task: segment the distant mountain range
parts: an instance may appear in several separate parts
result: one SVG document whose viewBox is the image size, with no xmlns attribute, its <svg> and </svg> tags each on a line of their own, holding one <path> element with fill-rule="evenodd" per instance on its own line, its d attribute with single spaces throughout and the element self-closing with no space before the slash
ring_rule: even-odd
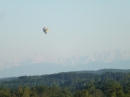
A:
<svg viewBox="0 0 130 97">
<path fill-rule="evenodd" d="M 0 78 L 5 77 L 19 76 L 26 75 L 36 75 L 49 74 L 61 72 L 73 71 L 88 70 L 97 70 L 107 68 L 125 69 L 130 69 L 130 59 L 127 53 L 123 51 L 117 50 L 113 51 L 106 51 L 89 55 L 84 56 L 80 57 L 74 57 L 74 56 L 68 59 L 60 58 L 62 59 L 58 59 L 51 57 L 47 56 L 40 54 L 42 55 L 37 55 L 31 58 L 28 58 L 18 59 L 19 58 L 8 60 L 5 62 L 4 61 L 1 63 Z"/>
<path fill-rule="evenodd" d="M 121 61 L 128 60 L 130 59 L 126 52 L 118 50 L 114 50 L 116 51 L 106 51 L 93 54 L 81 57 L 77 58 L 73 57 L 65 61 L 66 64 L 66 62 L 78 65 L 79 64 L 85 64 L 93 62 L 105 62 L 103 63 L 117 62 Z"/>
</svg>

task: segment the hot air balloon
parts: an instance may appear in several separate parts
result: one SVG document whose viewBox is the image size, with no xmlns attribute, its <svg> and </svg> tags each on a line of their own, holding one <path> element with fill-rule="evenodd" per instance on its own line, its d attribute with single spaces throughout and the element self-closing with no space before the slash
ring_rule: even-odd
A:
<svg viewBox="0 0 130 97">
<path fill-rule="evenodd" d="M 47 34 L 49 30 L 48 29 L 47 27 L 44 27 L 43 30 L 44 33 Z"/>
</svg>

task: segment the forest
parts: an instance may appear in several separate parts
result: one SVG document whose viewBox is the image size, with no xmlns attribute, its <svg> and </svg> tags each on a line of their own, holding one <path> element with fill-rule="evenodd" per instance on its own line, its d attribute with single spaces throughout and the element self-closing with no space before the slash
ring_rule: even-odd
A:
<svg viewBox="0 0 130 97">
<path fill-rule="evenodd" d="M 130 70 L 120 70 L 108 69 L 110 70 L 102 69 L 104 70 L 94 71 L 83 71 L 67 72 L 63 72 L 55 74 L 44 75 L 26 76 L 15 77 L 7 78 L 1 78 L 0 81 L 0 97 L 130 97 Z"/>
</svg>

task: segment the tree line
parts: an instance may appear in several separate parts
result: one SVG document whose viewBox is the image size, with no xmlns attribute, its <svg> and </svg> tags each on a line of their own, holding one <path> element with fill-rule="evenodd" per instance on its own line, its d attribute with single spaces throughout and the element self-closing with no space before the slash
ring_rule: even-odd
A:
<svg viewBox="0 0 130 97">
<path fill-rule="evenodd" d="M 48 75 L 34 76 L 21 76 L 17 78 L 9 79 L 4 80 L 0 81 L 0 97 L 130 97 L 130 73 L 120 72 L 105 72 L 101 74 L 90 73 L 86 72 L 68 72 L 66 73 L 65 72 L 61 73 Z"/>
</svg>

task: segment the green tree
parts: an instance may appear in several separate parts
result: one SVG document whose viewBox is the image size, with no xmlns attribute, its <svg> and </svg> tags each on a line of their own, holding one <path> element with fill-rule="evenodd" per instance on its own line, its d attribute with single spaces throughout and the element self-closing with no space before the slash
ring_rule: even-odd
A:
<svg viewBox="0 0 130 97">
<path fill-rule="evenodd" d="M 74 97 L 90 97 L 88 91 L 86 90 L 80 90 L 76 91 L 76 93 L 74 95 Z"/>
<path fill-rule="evenodd" d="M 10 97 L 10 90 L 8 89 L 0 88 L 0 97 Z"/>
<path fill-rule="evenodd" d="M 26 87 L 23 89 L 23 96 L 21 97 L 30 97 L 30 92 L 31 94 L 30 89 L 31 88 Z"/>
<path fill-rule="evenodd" d="M 18 87 L 17 91 L 17 95 L 18 97 L 22 97 L 23 95 L 23 87 L 21 86 L 19 87 Z"/>
<path fill-rule="evenodd" d="M 121 86 L 117 81 L 113 80 L 107 80 L 107 82 L 103 85 L 102 89 L 106 96 L 109 97 L 123 97 L 124 95 L 124 94 L 123 90 Z"/>
</svg>

